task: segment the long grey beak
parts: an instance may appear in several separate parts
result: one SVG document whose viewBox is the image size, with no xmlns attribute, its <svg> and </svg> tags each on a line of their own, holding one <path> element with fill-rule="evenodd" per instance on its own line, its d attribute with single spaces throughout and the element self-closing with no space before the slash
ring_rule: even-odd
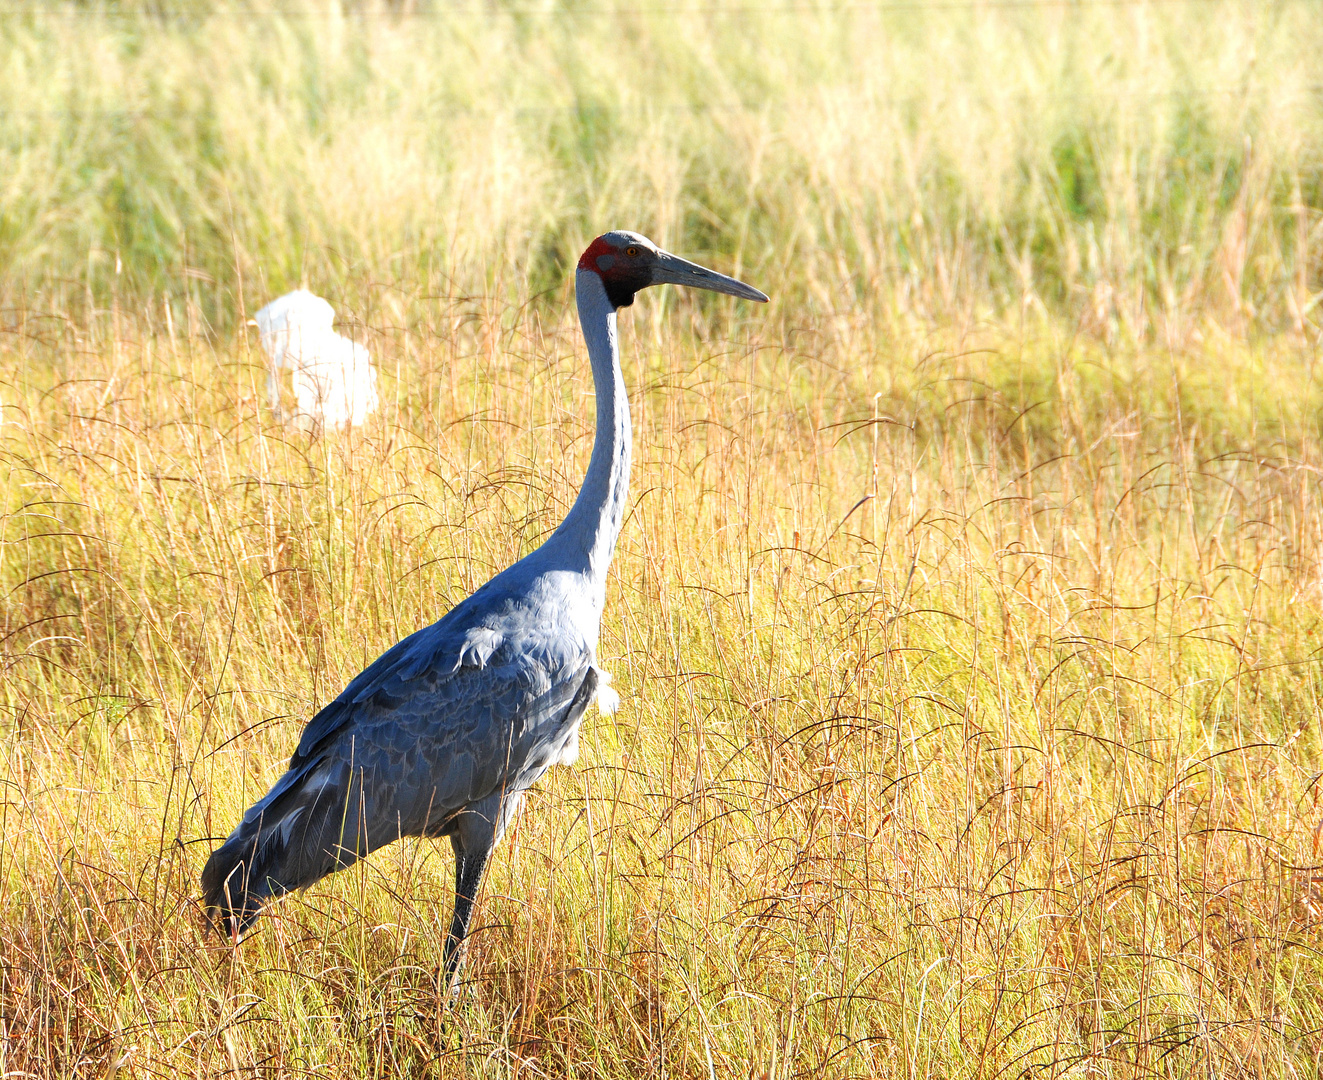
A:
<svg viewBox="0 0 1323 1080">
<path fill-rule="evenodd" d="M 651 284 L 670 283 L 683 286 L 705 289 L 759 302 L 767 302 L 770 298 L 759 290 L 738 280 L 713 271 L 663 251 L 657 251 L 658 260 L 653 269 Z"/>
</svg>

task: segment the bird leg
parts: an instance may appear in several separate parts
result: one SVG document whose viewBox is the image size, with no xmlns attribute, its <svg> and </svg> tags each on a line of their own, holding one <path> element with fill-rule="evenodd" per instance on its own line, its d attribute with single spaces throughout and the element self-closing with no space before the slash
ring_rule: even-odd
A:
<svg viewBox="0 0 1323 1080">
<path fill-rule="evenodd" d="M 467 933 L 480 883 L 491 849 L 469 850 L 465 848 L 458 834 L 452 834 L 451 838 L 456 860 L 456 881 L 453 919 L 444 950 L 443 967 L 443 984 L 448 994 L 453 988 L 460 961 L 460 949 Z"/>
</svg>

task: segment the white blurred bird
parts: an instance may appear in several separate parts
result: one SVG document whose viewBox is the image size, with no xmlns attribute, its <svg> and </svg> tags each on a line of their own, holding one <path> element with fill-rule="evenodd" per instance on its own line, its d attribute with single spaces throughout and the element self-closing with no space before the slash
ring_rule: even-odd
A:
<svg viewBox="0 0 1323 1080">
<path fill-rule="evenodd" d="M 256 313 L 253 323 L 257 326 L 263 347 L 271 360 L 268 387 L 272 410 L 280 414 L 279 369 L 291 369 L 296 404 L 292 419 L 297 425 L 336 428 L 360 425 L 378 407 L 377 376 L 366 347 L 337 334 L 332 327 L 336 313 L 327 301 L 301 288 L 276 299 Z"/>
</svg>

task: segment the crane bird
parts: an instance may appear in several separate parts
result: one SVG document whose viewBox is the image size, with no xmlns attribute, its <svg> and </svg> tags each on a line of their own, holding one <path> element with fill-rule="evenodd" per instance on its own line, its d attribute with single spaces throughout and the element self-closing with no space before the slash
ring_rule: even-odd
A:
<svg viewBox="0 0 1323 1080">
<path fill-rule="evenodd" d="M 618 353 L 616 313 L 646 287 L 669 282 L 766 303 L 768 296 L 746 284 L 669 254 L 638 233 L 614 230 L 595 239 L 577 263 L 577 308 L 591 363 L 596 399 L 596 436 L 582 489 L 562 523 L 544 544 L 496 576 L 435 623 L 394 644 L 309 722 L 284 774 L 207 860 L 201 879 L 211 923 L 237 941 L 269 899 L 310 884 L 402 836 L 450 837 L 456 861 L 453 917 L 443 953 L 444 986 L 451 987 L 485 865 L 526 792 L 551 765 L 576 761 L 580 721 L 592 701 L 608 709 L 616 696 L 595 660 L 607 573 L 625 512 L 631 453 L 630 413 Z"/>
<path fill-rule="evenodd" d="M 297 426 L 335 428 L 361 425 L 378 406 L 377 376 L 366 347 L 333 331 L 335 311 L 327 301 L 301 288 L 276 299 L 257 312 L 252 322 L 258 329 L 261 342 L 272 364 L 268 376 L 268 390 L 272 411 L 280 413 L 279 369 L 290 369 L 296 404 L 291 418 Z"/>
</svg>

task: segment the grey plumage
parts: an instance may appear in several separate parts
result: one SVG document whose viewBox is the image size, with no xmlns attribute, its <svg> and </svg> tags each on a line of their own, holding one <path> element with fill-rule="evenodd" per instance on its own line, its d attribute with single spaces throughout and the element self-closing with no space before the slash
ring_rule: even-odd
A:
<svg viewBox="0 0 1323 1080">
<path fill-rule="evenodd" d="M 444 959 L 446 981 L 452 979 L 484 867 L 524 794 L 551 765 L 575 761 L 579 725 L 589 704 L 612 696 L 595 657 L 606 576 L 625 508 L 630 454 L 629 414 L 616 345 L 616 312 L 646 286 L 668 281 L 765 301 L 766 296 L 746 285 L 667 254 L 636 233 L 614 232 L 598 237 L 581 258 L 576 281 L 579 312 L 592 365 L 597 399 L 597 436 L 582 491 L 566 519 L 544 545 L 501 573 L 438 621 L 395 644 L 309 722 L 284 774 L 209 859 L 201 877 L 205 904 L 215 924 L 237 937 L 256 919 L 266 901 L 350 865 L 373 850 L 404 836 L 450 837 L 456 858 L 456 904 Z"/>
</svg>

